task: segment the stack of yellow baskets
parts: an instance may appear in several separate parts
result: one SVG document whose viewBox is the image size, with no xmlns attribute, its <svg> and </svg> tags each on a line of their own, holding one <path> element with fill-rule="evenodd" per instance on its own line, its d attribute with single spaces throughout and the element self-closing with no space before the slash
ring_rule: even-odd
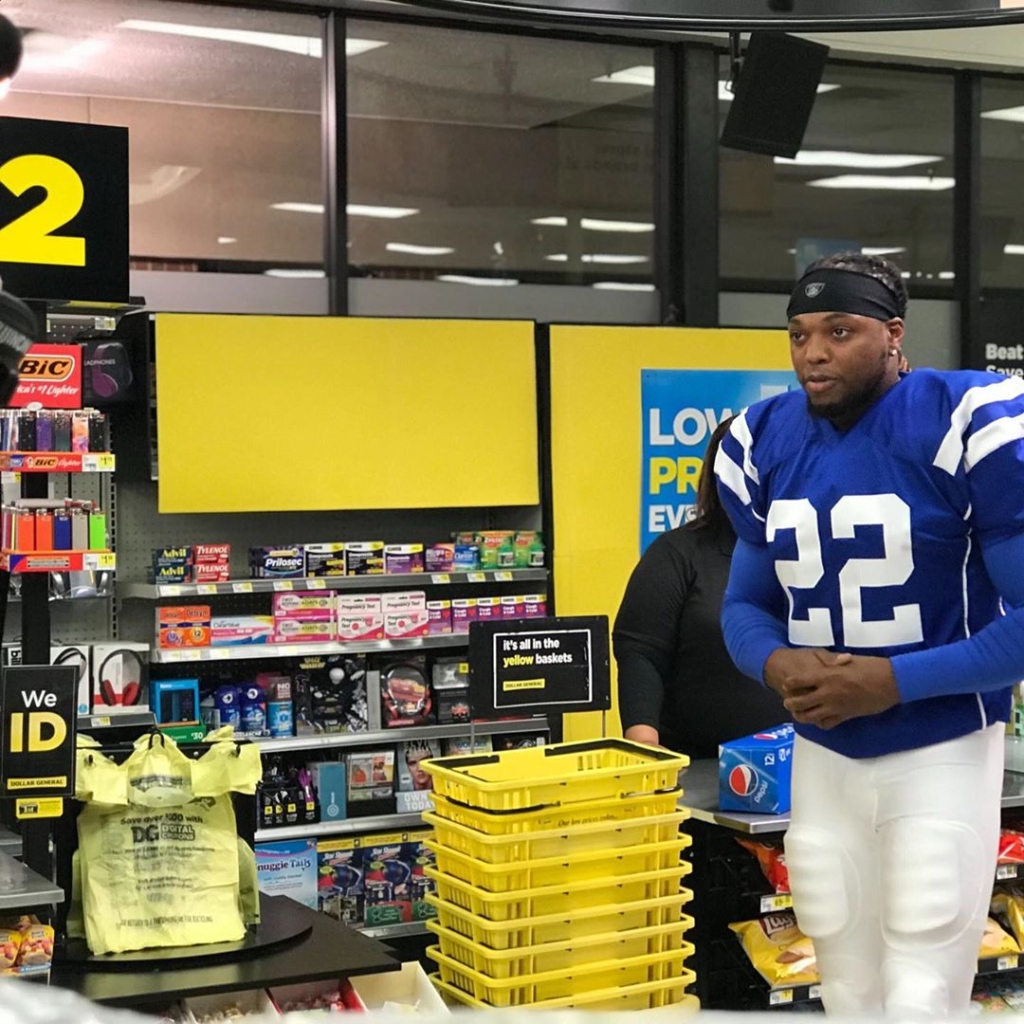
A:
<svg viewBox="0 0 1024 1024">
<path fill-rule="evenodd" d="M 688 762 L 684 756 L 623 740 L 607 739 L 482 755 L 436 759 L 425 763 L 434 785 L 434 811 L 424 816 L 435 831 L 436 868 L 427 868 L 438 889 L 427 897 L 437 910 L 437 918 L 426 923 L 439 939 L 427 952 L 439 967 L 432 980 L 450 1003 L 480 1007 L 584 1008 L 598 1010 L 641 1010 L 697 1004 L 684 992 L 695 976 L 684 965 L 694 948 L 683 937 L 694 922 L 681 911 L 692 895 L 681 884 L 691 865 L 680 858 L 690 839 L 679 831 L 687 812 L 679 809 L 678 773 Z"/>
</svg>

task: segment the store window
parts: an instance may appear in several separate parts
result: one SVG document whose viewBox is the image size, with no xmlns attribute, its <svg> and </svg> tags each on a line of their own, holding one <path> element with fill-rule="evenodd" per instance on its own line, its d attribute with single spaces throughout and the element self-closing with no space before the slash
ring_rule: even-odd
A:
<svg viewBox="0 0 1024 1024">
<path fill-rule="evenodd" d="M 299 221 L 279 204 L 302 203 L 315 208 L 323 199 L 321 148 L 321 21 L 317 17 L 152 0 L 5 0 L 2 12 L 24 31 L 24 61 L 10 93 L 0 104 L 0 115 L 124 125 L 130 129 L 130 250 L 135 267 L 323 274 L 323 217 L 307 214 Z"/>
<path fill-rule="evenodd" d="M 653 289 L 653 53 L 650 48 L 523 37 L 351 19 L 348 45 L 358 38 L 365 51 L 348 60 L 349 219 L 352 274 L 493 283 L 546 282 L 643 289 Z"/>
<path fill-rule="evenodd" d="M 985 78 L 982 82 L 980 223 L 981 247 L 981 282 L 984 287 L 1024 289 L 1024 193 L 1020 187 L 1024 170 L 1024 82 L 1010 79 Z"/>
<path fill-rule="evenodd" d="M 795 161 L 720 148 L 721 196 L 720 273 L 726 288 L 789 282 L 815 253 L 848 246 L 891 256 L 915 282 L 951 290 L 953 275 L 953 80 L 950 74 L 905 71 L 830 62 L 826 68 L 800 152 Z M 720 109 L 723 123 L 731 97 L 724 87 L 727 64 L 723 61 Z"/>
</svg>

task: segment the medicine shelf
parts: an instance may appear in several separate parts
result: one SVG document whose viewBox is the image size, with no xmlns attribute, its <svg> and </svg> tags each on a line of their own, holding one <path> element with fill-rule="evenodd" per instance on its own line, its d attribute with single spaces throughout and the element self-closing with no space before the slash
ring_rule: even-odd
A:
<svg viewBox="0 0 1024 1024">
<path fill-rule="evenodd" d="M 68 571 L 101 571 L 114 570 L 116 566 L 116 557 L 113 551 L 103 551 L 62 550 L 58 551 L 33 551 L 29 552 L 9 551 L 0 552 L 0 569 L 16 573 Z"/>
<path fill-rule="evenodd" d="M 399 727 L 387 730 L 327 734 L 281 738 L 259 738 L 254 741 L 264 753 L 311 750 L 349 746 L 364 746 L 418 740 L 438 739 L 456 737 L 468 737 L 471 733 L 482 736 L 511 733 L 547 731 L 549 727 L 546 717 L 439 725 L 416 727 Z"/>
<path fill-rule="evenodd" d="M 0 471 L 38 473 L 84 473 L 113 472 L 116 467 L 115 455 L 108 453 L 47 452 L 0 452 Z"/>
<path fill-rule="evenodd" d="M 382 831 L 397 831 L 421 827 L 423 823 L 421 813 L 383 815 L 375 817 L 355 817 L 309 825 L 287 826 L 256 830 L 255 839 L 257 843 L 321 837 L 330 837 L 358 833 Z"/>
<path fill-rule="evenodd" d="M 177 584 L 124 583 L 119 586 L 120 597 L 127 599 L 157 600 L 163 598 L 202 597 L 256 593 L 273 593 L 315 590 L 367 590 L 472 584 L 546 581 L 550 575 L 547 569 L 520 569 L 468 572 L 395 574 L 284 579 L 256 579 L 229 581 L 217 583 Z"/>
<path fill-rule="evenodd" d="M 0 889 L 0 910 L 5 911 L 59 903 L 64 903 L 65 893 L 52 882 L 21 864 L 17 865 L 15 885 L 11 888 Z"/>
<path fill-rule="evenodd" d="M 406 652 L 424 649 L 468 647 L 469 639 L 467 634 L 450 634 L 403 640 L 361 642 L 336 642 L 269 644 L 173 649 L 152 649 L 149 660 L 153 663 L 169 664 L 274 658 L 293 658 L 320 655 L 383 652 Z"/>
</svg>

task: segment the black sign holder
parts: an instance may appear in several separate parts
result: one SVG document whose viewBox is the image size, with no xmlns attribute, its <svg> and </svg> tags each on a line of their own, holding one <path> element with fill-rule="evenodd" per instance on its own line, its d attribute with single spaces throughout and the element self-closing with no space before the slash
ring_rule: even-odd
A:
<svg viewBox="0 0 1024 1024">
<path fill-rule="evenodd" d="M 469 637 L 470 699 L 474 719 L 496 719 L 534 714 L 559 714 L 596 711 L 602 712 L 602 734 L 607 736 L 606 717 L 611 705 L 611 690 L 609 656 L 609 624 L 606 616 L 588 616 L 471 623 Z"/>
</svg>

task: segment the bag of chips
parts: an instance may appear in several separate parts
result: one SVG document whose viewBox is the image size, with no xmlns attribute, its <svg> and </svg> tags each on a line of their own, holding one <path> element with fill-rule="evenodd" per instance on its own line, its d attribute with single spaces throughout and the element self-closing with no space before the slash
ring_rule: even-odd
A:
<svg viewBox="0 0 1024 1024">
<path fill-rule="evenodd" d="M 979 959 L 991 959 L 1020 953 L 1021 949 L 1016 940 L 1001 927 L 997 921 L 991 917 L 987 919 L 986 926 L 979 955 Z"/>
<path fill-rule="evenodd" d="M 759 919 L 731 924 L 729 928 L 736 933 L 750 962 L 772 988 L 818 983 L 819 978 L 813 944 L 798 928 L 795 916 L 791 911 L 767 915 Z"/>
<path fill-rule="evenodd" d="M 737 837 L 736 842 L 751 853 L 757 858 L 764 876 L 773 887 L 776 893 L 790 893 L 789 880 L 784 851 L 780 845 L 767 842 L 758 842 Z"/>
<path fill-rule="evenodd" d="M 998 863 L 1003 864 L 1024 862 L 1024 834 L 1010 829 L 1002 829 L 1000 833 L 998 856 Z"/>
<path fill-rule="evenodd" d="M 1019 945 L 1024 949 L 1024 885 L 1018 883 L 1002 886 L 993 893 L 990 905 L 990 912 L 1010 928 Z"/>
</svg>

